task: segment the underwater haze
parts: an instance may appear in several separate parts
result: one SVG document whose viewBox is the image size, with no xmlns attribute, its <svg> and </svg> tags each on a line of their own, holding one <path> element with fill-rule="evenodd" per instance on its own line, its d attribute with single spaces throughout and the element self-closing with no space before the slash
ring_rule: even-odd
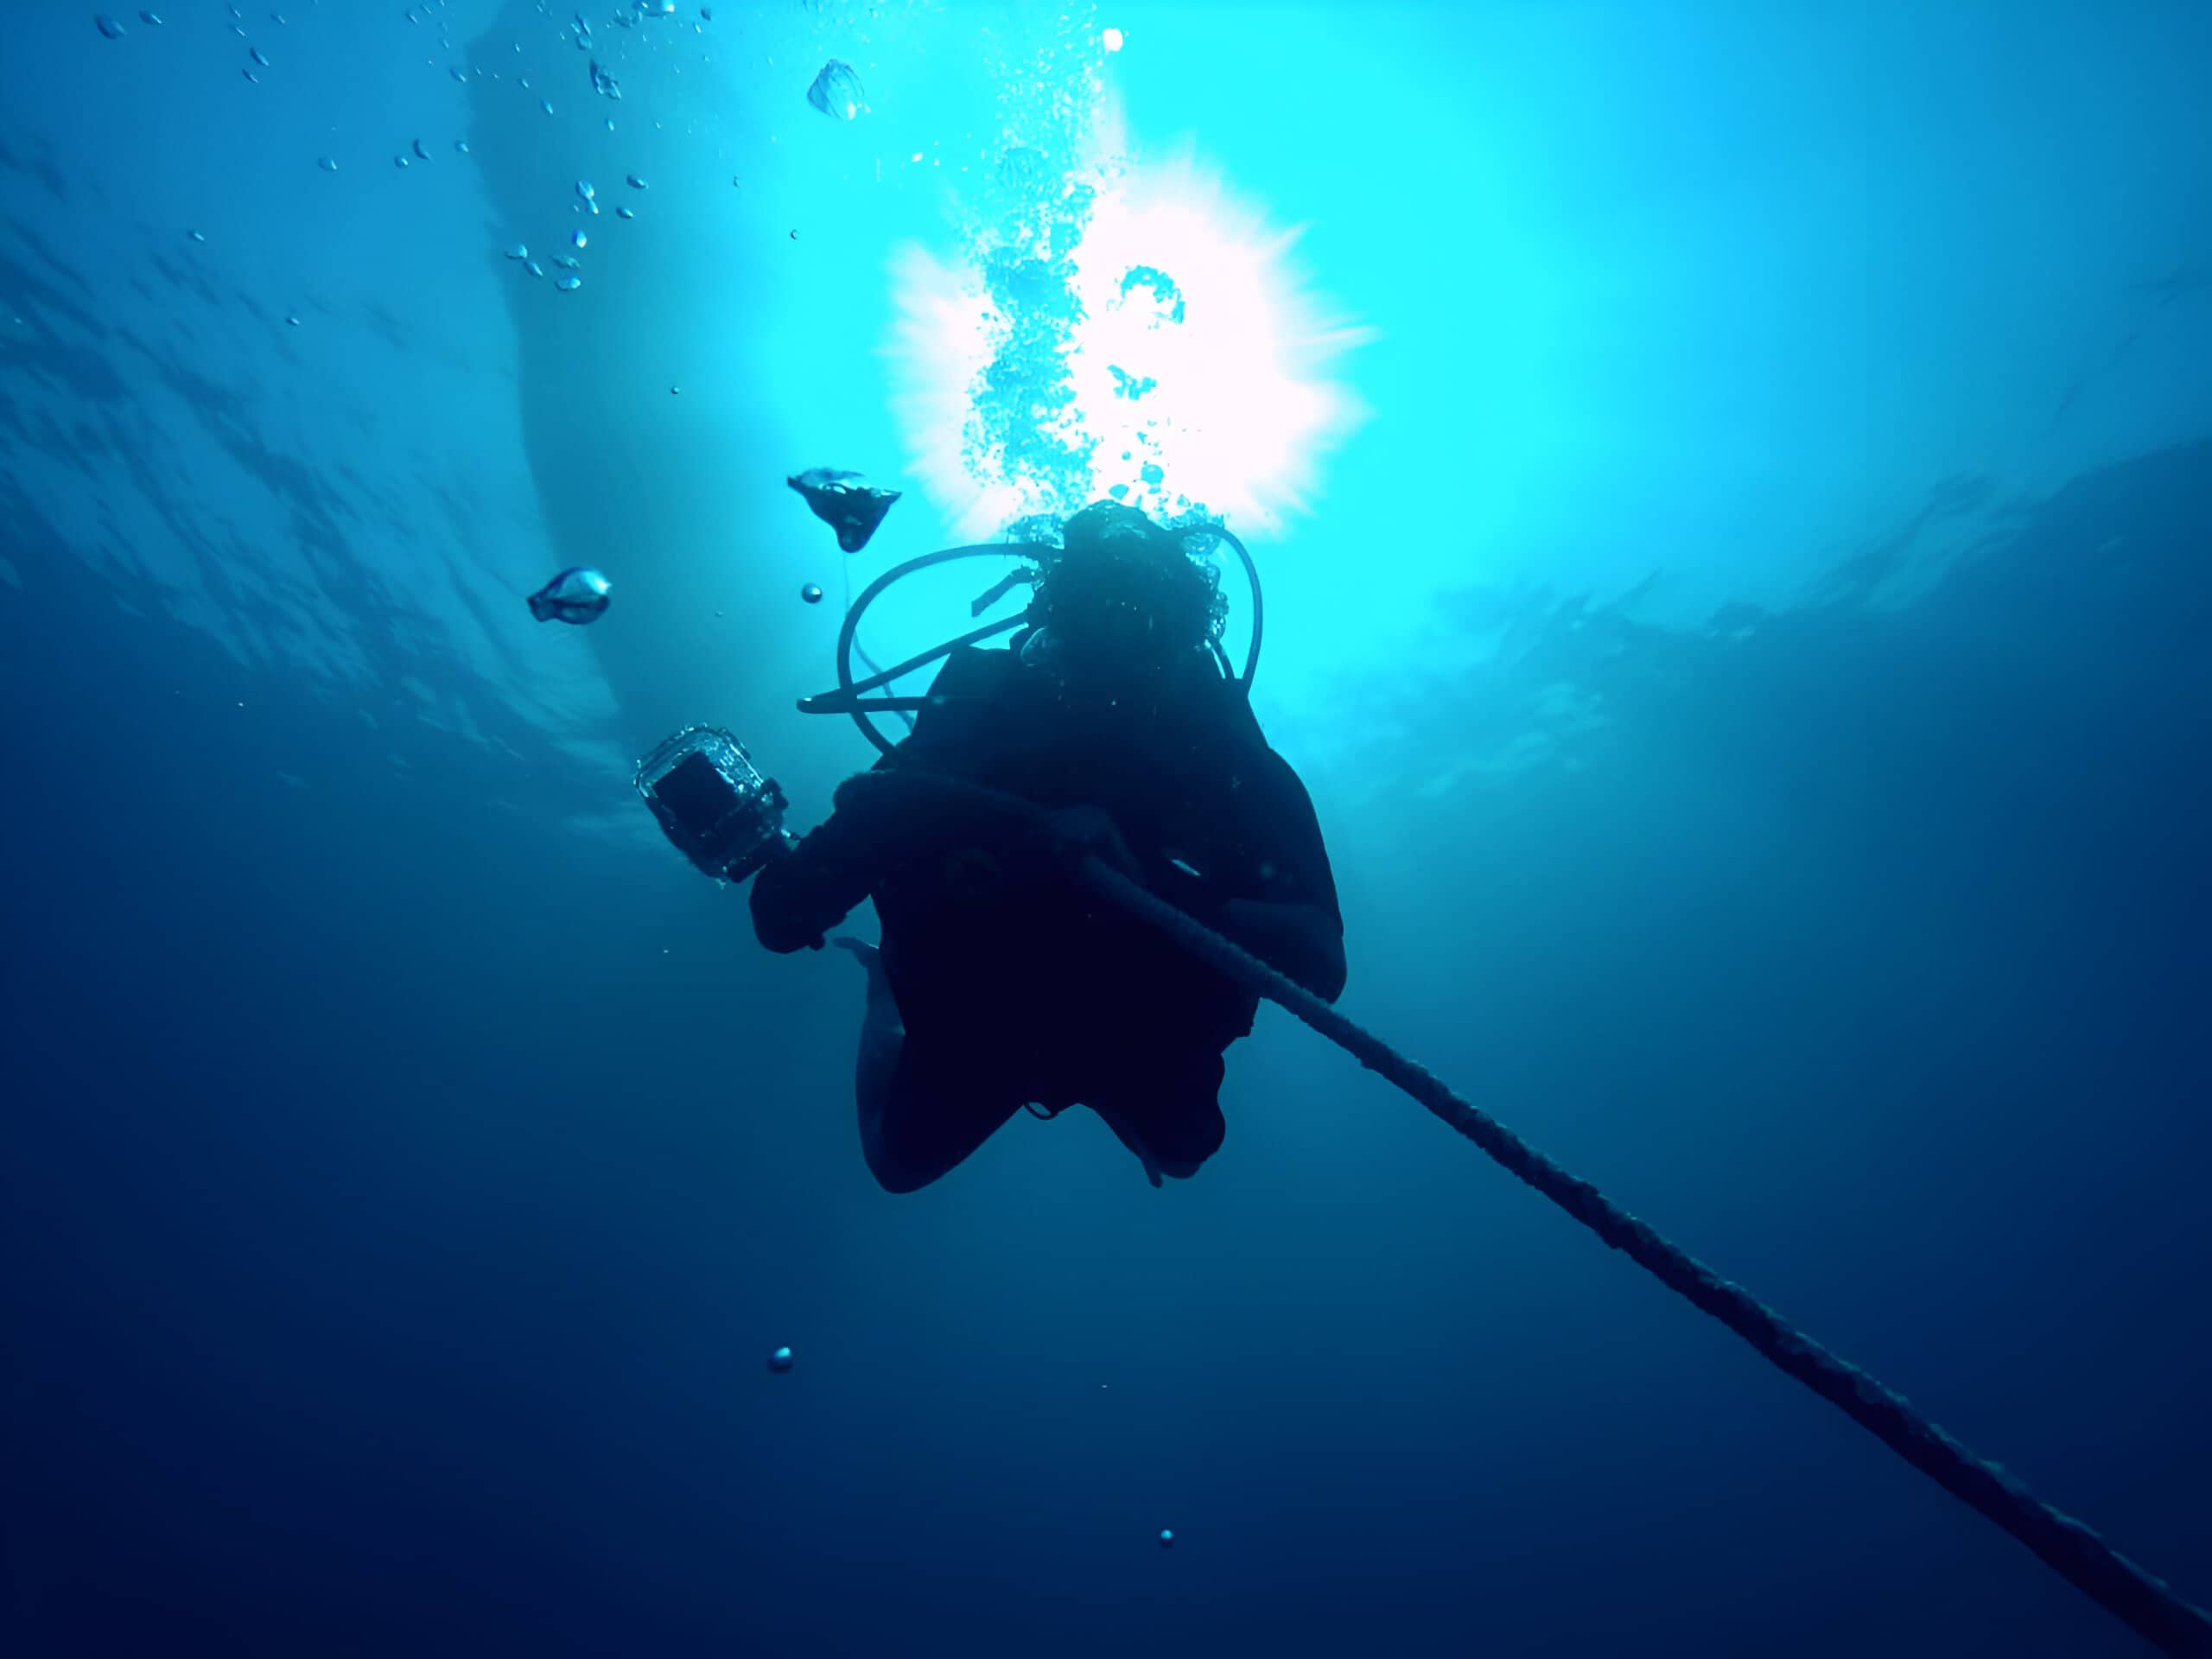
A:
<svg viewBox="0 0 2212 1659">
<path fill-rule="evenodd" d="M 1583 1656 L 2119 1659 L 2155 1649 L 2042 1563 L 1279 1007 L 1229 1053 L 1223 1151 L 1161 1190 L 1090 1113 L 1013 1122 L 938 1185 L 892 1197 L 862 1164 L 852 1103 L 862 977 L 842 952 L 766 954 L 745 911 L 664 841 L 631 784 L 637 758 L 694 721 L 741 735 L 810 828 L 874 750 L 798 700 L 831 687 L 846 605 L 900 561 L 1105 499 L 1227 525 L 1252 549 L 1266 601 L 1254 708 L 1312 794 L 1341 890 L 1352 1018 L 2203 1605 L 2212 1598 L 2212 10 L 2190 0 L 1370 4 L 314 0 L 95 10 L 22 2 L 0 32 L 0 1281 L 8 1655 Z M 862 645 L 887 664 L 969 628 L 986 560 L 924 573 L 870 611 Z M 900 495 L 852 555 L 785 480 L 820 467 Z M 605 574 L 604 614 L 539 621 L 528 600 L 572 567 Z M 1255 607 L 1232 563 L 1227 646 L 1241 663 Z"/>
</svg>

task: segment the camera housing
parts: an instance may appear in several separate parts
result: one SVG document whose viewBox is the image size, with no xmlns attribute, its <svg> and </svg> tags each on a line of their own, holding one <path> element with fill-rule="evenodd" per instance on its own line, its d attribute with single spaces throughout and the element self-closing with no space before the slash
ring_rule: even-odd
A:
<svg viewBox="0 0 2212 1659">
<path fill-rule="evenodd" d="M 726 730 L 693 725 L 666 739 L 639 763 L 633 783 L 669 840 L 697 869 L 719 881 L 741 882 L 796 843 L 782 823 L 788 803 L 779 784 L 759 769 L 742 744 Z"/>
</svg>

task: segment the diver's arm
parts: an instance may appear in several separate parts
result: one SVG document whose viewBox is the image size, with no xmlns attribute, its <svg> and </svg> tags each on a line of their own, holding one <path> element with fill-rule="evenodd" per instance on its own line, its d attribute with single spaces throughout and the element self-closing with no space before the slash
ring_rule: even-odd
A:
<svg viewBox="0 0 2212 1659">
<path fill-rule="evenodd" d="M 1001 652 L 982 653 L 964 647 L 951 653 L 930 687 L 931 704 L 918 715 L 911 733 L 866 772 L 843 780 L 834 794 L 831 816 L 788 853 L 777 858 L 753 877 L 750 902 L 756 933 L 765 947 L 779 954 L 823 947 L 826 934 L 874 891 L 876 882 L 893 861 L 925 854 L 944 836 L 925 801 L 918 806 L 908 793 L 869 787 L 917 761 L 957 772 L 968 725 L 1006 672 Z"/>
<path fill-rule="evenodd" d="M 1252 846 L 1264 849 L 1262 897 L 1230 899 L 1221 907 L 1219 930 L 1324 1001 L 1335 1002 L 1348 978 L 1341 912 L 1321 830 L 1309 793 L 1292 766 L 1271 749 L 1267 749 L 1249 773 L 1248 810 L 1254 810 Z"/>
<path fill-rule="evenodd" d="M 749 902 L 757 937 L 766 950 L 780 954 L 823 947 L 827 932 L 868 896 L 879 863 L 869 815 L 837 811 L 792 848 L 773 859 L 753 877 Z"/>
<path fill-rule="evenodd" d="M 923 863 L 968 845 L 988 846 L 1015 838 L 1021 822 L 988 793 L 894 761 L 888 754 L 870 770 L 846 779 L 834 792 L 832 815 L 792 849 L 765 867 L 753 880 L 750 903 L 757 936 L 766 948 L 779 954 L 823 947 L 826 933 L 874 891 L 879 880 L 893 868 Z M 911 739 L 896 752 L 909 754 Z M 932 781 L 950 786 L 932 790 Z"/>
<path fill-rule="evenodd" d="M 1214 921 L 1218 931 L 1324 1001 L 1334 1003 L 1345 987 L 1347 969 L 1340 923 L 1331 912 L 1317 905 L 1230 899 L 1223 905 Z"/>
</svg>

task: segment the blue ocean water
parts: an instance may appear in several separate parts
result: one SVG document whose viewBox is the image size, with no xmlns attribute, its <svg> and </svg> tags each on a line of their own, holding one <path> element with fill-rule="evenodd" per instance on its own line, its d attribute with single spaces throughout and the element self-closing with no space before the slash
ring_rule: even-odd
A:
<svg viewBox="0 0 2212 1659">
<path fill-rule="evenodd" d="M 2073 1588 L 1347 1058 L 1274 1009 L 1230 1055 L 1223 1153 L 1160 1191 L 1090 1114 L 1015 1122 L 941 1184 L 893 1198 L 868 1177 L 851 1122 L 859 975 L 836 952 L 778 959 L 658 836 L 628 784 L 634 758 L 694 720 L 739 731 L 812 823 L 872 750 L 795 702 L 827 686 L 845 598 L 901 559 L 1103 493 L 1226 515 L 1266 583 L 1258 714 L 1313 794 L 1341 888 L 1351 979 L 1342 1007 L 2198 1601 L 2212 1599 L 2207 987 L 2212 987 L 2212 159 L 2202 115 L 2212 19 L 2195 4 L 1243 6 L 791 3 L 573 12 L 510 0 L 233 8 L 185 0 L 156 13 L 18 7 L 0 49 L 0 692 L 3 692 L 4 1648 L 25 1654 L 341 1654 L 2125 1656 L 2150 1649 Z M 825 465 L 905 492 L 868 548 L 847 556 L 784 480 Z M 870 623 L 885 662 L 971 626 L 967 575 L 916 579 Z M 568 566 L 604 569 L 612 603 L 588 628 L 533 621 L 525 598 Z"/>
</svg>

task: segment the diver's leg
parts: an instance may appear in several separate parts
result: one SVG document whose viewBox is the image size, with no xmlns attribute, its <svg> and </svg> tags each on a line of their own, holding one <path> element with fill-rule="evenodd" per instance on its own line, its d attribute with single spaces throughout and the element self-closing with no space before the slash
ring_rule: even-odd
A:
<svg viewBox="0 0 2212 1659">
<path fill-rule="evenodd" d="M 936 1058 L 927 1045 L 903 1044 L 877 1114 L 872 1120 L 863 1112 L 862 1145 L 870 1171 L 887 1191 L 904 1194 L 931 1185 L 967 1159 L 1023 1107 L 1023 1097 L 1014 1088 L 961 1065 Z"/>
<path fill-rule="evenodd" d="M 876 950 L 856 939 L 840 938 L 832 943 L 852 952 L 868 972 L 868 999 L 855 1064 L 855 1091 L 861 1147 L 869 1170 L 887 1191 L 904 1194 L 930 1185 L 962 1162 L 1020 1109 L 1023 1102 L 1012 1089 L 910 1044 Z"/>
<path fill-rule="evenodd" d="M 1110 1106 L 1094 1103 L 1090 1108 L 1130 1152 L 1138 1158 L 1151 1185 L 1156 1188 L 1162 1185 L 1163 1169 L 1142 1136 L 1136 1129 L 1126 1114 Z M 1179 1178 L 1185 1173 L 1178 1171 Z"/>
<path fill-rule="evenodd" d="M 883 969 L 880 950 L 852 937 L 839 937 L 832 944 L 852 953 L 867 974 L 866 1005 L 855 1061 L 855 1091 L 861 1143 L 872 1169 L 875 1166 L 884 1116 L 887 1111 L 906 1038 L 903 1019 Z"/>
<path fill-rule="evenodd" d="M 1194 1056 L 1161 1057 L 1140 1077 L 1096 1091 L 1091 1109 L 1142 1163 L 1154 1186 L 1160 1185 L 1162 1176 L 1187 1180 L 1223 1145 L 1226 1125 L 1218 1103 L 1218 1092 L 1226 1068 L 1219 1053 Z"/>
</svg>

